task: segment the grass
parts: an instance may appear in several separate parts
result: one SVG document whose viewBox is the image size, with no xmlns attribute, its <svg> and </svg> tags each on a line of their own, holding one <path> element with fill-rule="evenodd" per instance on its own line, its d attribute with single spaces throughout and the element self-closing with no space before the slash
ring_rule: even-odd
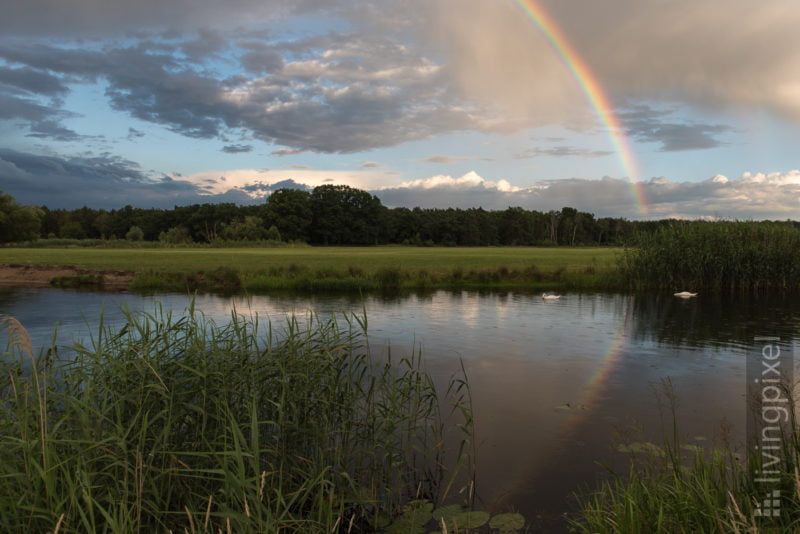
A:
<svg viewBox="0 0 800 534">
<path fill-rule="evenodd" d="M 49 248 L 43 249 L 3 248 L 4 262 L 11 264 L 40 265 L 66 265 L 95 270 L 125 270 L 139 273 L 132 288 L 144 291 L 214 290 L 209 280 L 220 267 L 234 270 L 243 289 L 254 293 L 277 290 L 330 291 L 354 291 L 455 288 L 594 288 L 609 288 L 615 285 L 616 258 L 621 249 L 601 248 L 467 247 L 463 248 L 432 248 L 382 246 L 378 247 L 315 247 L 260 249 L 256 248 L 165 248 L 135 249 Z"/>
<path fill-rule="evenodd" d="M 228 325 L 218 326 L 190 310 L 186 316 L 128 314 L 126 325 L 117 329 L 100 327 L 92 342 L 66 350 L 53 348 L 35 357 L 24 327 L 10 317 L 3 320 L 11 341 L 0 362 L 0 530 L 4 532 L 214 532 L 371 532 L 376 518 L 398 517 L 413 499 L 441 500 L 454 493 L 457 469 L 446 470 L 441 446 L 450 418 L 440 411 L 445 402 L 453 404 L 457 439 L 470 441 L 469 422 L 457 414 L 471 414 L 463 378 L 454 377 L 447 395 L 440 395 L 417 354 L 398 360 L 374 361 L 369 354 L 366 317 L 324 321 L 311 317 L 307 327 L 290 318 L 283 329 L 234 316 Z"/>
<path fill-rule="evenodd" d="M 606 534 L 616 533 L 637 534 L 664 533 L 771 533 L 800 531 L 800 430 L 794 410 L 784 428 L 780 451 L 773 454 L 783 459 L 779 471 L 774 464 L 767 468 L 780 473 L 780 516 L 763 518 L 756 512 L 768 492 L 775 488 L 759 482 L 765 467 L 762 454 L 752 453 L 744 461 L 729 442 L 707 449 L 681 442 L 675 415 L 677 401 L 667 380 L 663 390 L 672 416 L 672 430 L 660 446 L 648 442 L 627 444 L 623 450 L 633 453 L 629 472 L 620 474 L 616 473 L 597 488 L 579 495 L 579 510 L 570 522 L 572 532 Z"/>
</svg>

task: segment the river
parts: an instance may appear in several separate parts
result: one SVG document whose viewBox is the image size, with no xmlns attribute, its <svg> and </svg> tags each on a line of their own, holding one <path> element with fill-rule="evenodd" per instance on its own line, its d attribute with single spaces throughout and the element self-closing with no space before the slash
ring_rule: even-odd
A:
<svg viewBox="0 0 800 534">
<path fill-rule="evenodd" d="M 338 313 L 366 313 L 371 350 L 403 355 L 420 348 L 429 369 L 442 382 L 463 363 L 469 379 L 473 399 L 477 453 L 477 492 L 481 506 L 492 511 L 520 510 L 533 526 L 551 531 L 563 528 L 562 514 L 570 510 L 573 492 L 591 486 L 611 468 L 625 471 L 628 456 L 618 450 L 622 441 L 662 440 L 662 423 L 671 431 L 671 417 L 660 404 L 665 379 L 670 379 L 678 404 L 679 431 L 685 442 L 706 446 L 726 440 L 743 449 L 747 392 L 746 359 L 758 349 L 757 336 L 777 336 L 786 351 L 797 346 L 800 306 L 797 300 L 777 297 L 716 297 L 703 295 L 685 300 L 670 295 L 566 294 L 556 301 L 545 301 L 538 295 L 515 293 L 437 292 L 399 297 L 283 296 L 226 297 L 198 295 L 194 306 L 216 322 L 228 321 L 233 310 L 281 325 L 288 314 L 329 316 Z M 35 346 L 48 346 L 56 330 L 59 345 L 90 337 L 102 315 L 107 325 L 123 321 L 122 308 L 150 313 L 158 306 L 183 314 L 190 302 L 189 296 L 170 294 L 153 296 L 46 289 L 0 289 L 0 313 L 17 318 L 28 330 Z"/>
</svg>

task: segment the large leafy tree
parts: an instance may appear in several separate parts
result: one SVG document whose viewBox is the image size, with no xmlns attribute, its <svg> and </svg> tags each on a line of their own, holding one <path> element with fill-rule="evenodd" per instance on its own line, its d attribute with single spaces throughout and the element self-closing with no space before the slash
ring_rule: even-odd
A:
<svg viewBox="0 0 800 534">
<path fill-rule="evenodd" d="M 42 211 L 38 208 L 30 206 L 23 206 L 16 201 L 12 195 L 5 194 L 0 190 L 0 242 L 12 242 L 29 240 L 38 238 L 41 225 Z"/>
<path fill-rule="evenodd" d="M 310 202 L 310 194 L 304 190 L 283 188 L 275 191 L 270 195 L 266 203 L 264 219 L 267 225 L 276 227 L 283 239 L 290 241 L 294 240 L 309 241 L 309 232 L 312 222 L 312 212 Z"/>
<path fill-rule="evenodd" d="M 314 188 L 309 200 L 313 216 L 311 234 L 313 242 L 329 245 L 349 244 L 364 245 L 377 243 L 381 232 L 381 222 L 385 209 L 377 197 L 365 191 L 343 185 L 324 185 Z"/>
</svg>

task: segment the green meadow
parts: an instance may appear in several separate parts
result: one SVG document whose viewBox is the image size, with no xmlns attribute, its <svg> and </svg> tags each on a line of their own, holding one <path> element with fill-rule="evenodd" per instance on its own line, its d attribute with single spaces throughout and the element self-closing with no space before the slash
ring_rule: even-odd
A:
<svg viewBox="0 0 800 534">
<path fill-rule="evenodd" d="M 3 262 L 11 264 L 52 265 L 68 265 L 101 270 L 108 269 L 138 271 L 161 270 L 168 272 L 188 272 L 213 269 L 222 266 L 229 266 L 246 273 L 295 264 L 316 268 L 346 269 L 350 266 L 358 266 L 366 270 L 395 266 L 410 269 L 444 270 L 459 267 L 466 269 L 492 268 L 504 265 L 510 268 L 522 268 L 534 264 L 545 270 L 566 269 L 579 270 L 589 266 L 610 267 L 614 265 L 616 255 L 623 249 L 600 247 L 575 248 L 517 247 L 428 247 L 376 246 L 372 247 L 343 247 L 259 248 L 73 248 L 3 248 Z"/>
<path fill-rule="evenodd" d="M 137 273 L 131 288 L 139 290 L 245 290 L 254 292 L 276 290 L 336 290 L 411 289 L 463 287 L 555 288 L 594 288 L 609 283 L 605 278 L 615 271 L 615 267 L 621 248 L 458 247 L 430 247 L 376 246 L 372 247 L 222 248 L 8 248 L 3 250 L 4 263 L 32 265 L 65 265 L 87 269 L 132 271 Z"/>
</svg>

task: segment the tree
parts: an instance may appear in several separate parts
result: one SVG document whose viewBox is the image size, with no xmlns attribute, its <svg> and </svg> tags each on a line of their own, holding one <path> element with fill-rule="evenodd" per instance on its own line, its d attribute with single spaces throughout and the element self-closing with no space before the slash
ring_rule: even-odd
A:
<svg viewBox="0 0 800 534">
<path fill-rule="evenodd" d="M 281 241 L 282 237 L 279 230 L 275 225 L 271 225 L 267 231 L 266 235 L 266 239 L 274 241 Z"/>
<path fill-rule="evenodd" d="M 24 206 L 18 203 L 13 196 L 0 192 L 0 242 L 10 242 L 23 241 L 37 239 L 39 235 L 43 213 L 40 209 L 30 206 Z"/>
<path fill-rule="evenodd" d="M 110 236 L 112 229 L 112 217 L 107 211 L 101 210 L 99 214 L 95 218 L 93 222 L 93 227 L 99 231 L 101 239 L 106 239 Z"/>
<path fill-rule="evenodd" d="M 162 231 L 159 235 L 159 242 L 166 244 L 185 244 L 192 243 L 192 238 L 187 228 L 183 226 L 176 227 L 173 227 L 166 231 Z"/>
<path fill-rule="evenodd" d="M 275 191 L 268 198 L 264 212 L 265 223 L 276 227 L 283 239 L 290 241 L 295 240 L 306 241 L 310 240 L 309 230 L 312 223 L 313 216 L 310 204 L 310 194 L 303 190 L 283 188 Z"/>
<path fill-rule="evenodd" d="M 344 185 L 325 185 L 314 188 L 309 200 L 313 215 L 311 231 L 312 242 L 330 245 L 355 244 L 357 245 L 375 244 L 380 234 L 380 222 L 385 209 L 378 198 L 368 192 Z"/>
<path fill-rule="evenodd" d="M 144 233 L 140 227 L 136 226 L 132 226 L 128 232 L 126 233 L 125 238 L 130 241 L 142 241 L 144 238 Z"/>
<path fill-rule="evenodd" d="M 224 225 L 221 235 L 223 239 L 231 241 L 255 241 L 265 239 L 267 235 L 267 231 L 261 218 L 253 216 L 247 216 L 242 220 L 236 221 L 228 225 Z"/>
<path fill-rule="evenodd" d="M 82 226 L 79 222 L 70 220 L 63 224 L 60 229 L 60 237 L 67 239 L 84 239 L 87 237 L 85 232 Z"/>
</svg>

